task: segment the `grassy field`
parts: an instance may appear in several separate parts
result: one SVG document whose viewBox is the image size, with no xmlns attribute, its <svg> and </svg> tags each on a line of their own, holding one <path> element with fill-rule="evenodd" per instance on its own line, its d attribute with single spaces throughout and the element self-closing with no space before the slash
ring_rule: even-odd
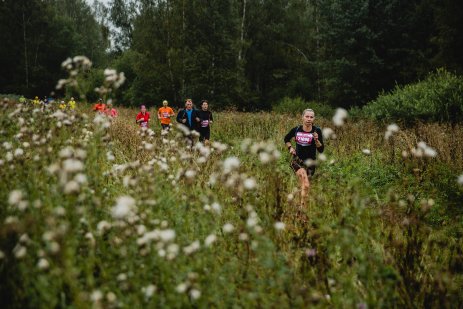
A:
<svg viewBox="0 0 463 309">
<path fill-rule="evenodd" d="M 463 173 L 463 126 L 423 123 L 399 130 L 386 140 L 387 126 L 367 121 L 349 122 L 336 128 L 330 119 L 317 119 L 317 125 L 334 130 L 335 138 L 326 138 L 325 156 L 320 158 L 310 192 L 307 209 L 299 210 L 297 181 L 289 166 L 289 157 L 283 143 L 283 136 L 300 121 L 300 115 L 228 113 L 215 113 L 211 148 L 199 144 L 189 150 L 180 129 L 163 136 L 157 123 L 151 123 L 151 130 L 141 132 L 134 121 L 137 110 L 119 109 L 120 116 L 113 121 L 94 115 L 85 104 L 74 113 L 40 109 L 3 101 L 0 116 L 0 277 L 0 302 L 3 308 L 88 308 L 215 307 L 238 308 L 339 307 L 343 308 L 404 307 L 454 308 L 463 306 L 463 227 L 462 216 L 463 186 L 458 184 L 458 176 Z"/>
</svg>

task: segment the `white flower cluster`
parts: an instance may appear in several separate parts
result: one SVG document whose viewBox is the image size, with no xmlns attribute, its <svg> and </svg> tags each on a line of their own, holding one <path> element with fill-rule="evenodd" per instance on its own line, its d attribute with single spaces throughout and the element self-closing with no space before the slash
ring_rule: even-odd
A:
<svg viewBox="0 0 463 309">
<path fill-rule="evenodd" d="M 92 63 L 87 57 L 83 56 L 76 56 L 73 58 L 68 58 L 62 62 L 61 67 L 67 71 L 69 75 L 67 79 L 60 79 L 56 85 L 56 89 L 61 89 L 68 85 L 72 87 L 77 87 L 78 83 L 77 78 L 79 72 L 83 72 L 87 71 L 92 67 Z"/>
<path fill-rule="evenodd" d="M 177 285 L 176 290 L 179 294 L 188 293 L 192 300 L 200 299 L 201 295 L 201 291 L 197 288 L 197 284 L 196 282 L 198 278 L 199 277 L 197 273 L 189 273 L 187 278 L 186 281 L 181 283 Z"/>
<path fill-rule="evenodd" d="M 388 126 L 386 130 L 385 135 L 385 137 L 384 135 L 385 140 L 389 140 L 395 133 L 399 132 L 400 129 L 398 125 L 394 123 L 389 125 Z"/>
<path fill-rule="evenodd" d="M 335 114 L 332 119 L 333 122 L 335 126 L 339 127 L 344 125 L 345 123 L 346 118 L 348 117 L 348 113 L 345 109 L 341 108 L 337 108 Z"/>
<path fill-rule="evenodd" d="M 437 151 L 433 148 L 427 145 L 425 142 L 422 141 L 418 143 L 416 148 L 412 148 L 411 150 L 411 154 L 415 157 L 419 158 L 424 157 L 433 158 L 437 156 Z"/>
<path fill-rule="evenodd" d="M 253 143 L 251 139 L 244 139 L 241 145 L 242 152 L 249 152 L 252 154 L 257 155 L 261 163 L 265 164 L 273 162 L 277 160 L 282 156 L 280 152 L 272 141 L 262 141 Z"/>
</svg>

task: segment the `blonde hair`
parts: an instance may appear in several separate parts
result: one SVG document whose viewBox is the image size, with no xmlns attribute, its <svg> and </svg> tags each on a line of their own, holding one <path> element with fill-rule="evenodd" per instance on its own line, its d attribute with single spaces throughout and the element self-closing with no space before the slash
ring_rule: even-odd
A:
<svg viewBox="0 0 463 309">
<path fill-rule="evenodd" d="M 307 108 L 309 109 L 305 109 L 302 113 L 302 116 L 304 116 L 306 112 L 313 112 L 315 116 L 315 113 L 313 109 Z"/>
</svg>

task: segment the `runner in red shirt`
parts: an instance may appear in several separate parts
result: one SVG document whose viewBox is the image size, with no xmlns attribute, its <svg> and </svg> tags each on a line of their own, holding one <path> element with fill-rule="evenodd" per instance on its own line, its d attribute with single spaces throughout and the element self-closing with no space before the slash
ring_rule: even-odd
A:
<svg viewBox="0 0 463 309">
<path fill-rule="evenodd" d="M 150 119 L 150 115 L 149 112 L 146 111 L 146 107 L 145 105 L 141 105 L 140 110 L 136 117 L 136 124 L 137 122 L 140 126 L 141 127 L 148 127 L 148 123 Z"/>
</svg>

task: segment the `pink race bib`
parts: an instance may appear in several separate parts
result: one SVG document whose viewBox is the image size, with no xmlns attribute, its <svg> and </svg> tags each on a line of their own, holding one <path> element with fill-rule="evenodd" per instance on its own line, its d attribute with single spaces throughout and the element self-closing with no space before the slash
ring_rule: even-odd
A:
<svg viewBox="0 0 463 309">
<path fill-rule="evenodd" d="M 201 127 L 208 127 L 209 123 L 209 120 L 202 120 L 201 123 Z"/>
<path fill-rule="evenodd" d="M 296 143 L 302 146 L 309 146 L 311 143 L 313 138 L 313 134 L 312 133 L 302 132 L 297 132 L 295 137 Z"/>
</svg>

